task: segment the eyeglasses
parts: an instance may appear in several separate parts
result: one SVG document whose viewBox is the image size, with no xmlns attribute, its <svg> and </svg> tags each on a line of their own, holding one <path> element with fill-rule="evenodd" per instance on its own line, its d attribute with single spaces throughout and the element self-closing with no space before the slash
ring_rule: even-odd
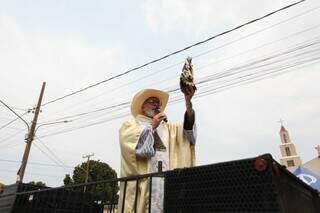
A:
<svg viewBox="0 0 320 213">
<path fill-rule="evenodd" d="M 161 102 L 157 99 L 148 99 L 143 103 L 147 103 L 153 105 L 161 105 Z"/>
</svg>

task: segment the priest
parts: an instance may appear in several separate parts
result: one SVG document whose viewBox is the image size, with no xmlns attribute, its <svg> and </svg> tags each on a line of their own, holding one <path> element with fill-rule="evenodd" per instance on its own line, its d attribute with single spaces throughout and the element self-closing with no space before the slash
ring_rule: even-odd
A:
<svg viewBox="0 0 320 213">
<path fill-rule="evenodd" d="M 134 97 L 131 104 L 131 113 L 134 119 L 124 122 L 119 132 L 119 136 L 121 152 L 121 177 L 125 177 L 149 173 L 158 171 L 158 162 L 161 161 L 163 171 L 179 168 L 190 167 L 195 166 L 195 150 L 196 136 L 195 113 L 193 109 L 191 100 L 195 92 L 193 86 L 187 86 L 187 88 L 183 91 L 186 109 L 183 123 L 175 123 L 167 122 L 167 117 L 164 111 L 168 102 L 169 94 L 163 91 L 152 89 L 145 89 L 137 93 Z M 123 212 L 130 213 L 135 211 L 134 206 L 137 202 L 136 212 L 143 213 L 148 212 L 149 206 L 149 179 L 141 179 L 138 185 L 138 193 L 135 197 L 136 189 L 136 181 L 129 181 L 126 187 L 124 211 Z M 164 184 L 163 179 L 154 177 L 152 180 L 151 209 L 152 213 L 163 212 L 163 195 Z M 124 183 L 120 183 L 120 195 L 118 208 L 118 212 L 122 212 L 124 190 Z"/>
</svg>

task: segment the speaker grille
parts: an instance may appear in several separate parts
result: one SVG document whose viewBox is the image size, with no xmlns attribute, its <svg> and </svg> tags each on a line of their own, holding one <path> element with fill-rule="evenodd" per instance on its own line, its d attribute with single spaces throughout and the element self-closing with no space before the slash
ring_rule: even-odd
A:
<svg viewBox="0 0 320 213">
<path fill-rule="evenodd" d="M 166 174 L 165 181 L 165 194 L 164 198 L 165 212 L 169 213 L 180 212 L 194 212 L 198 213 L 205 212 L 279 212 L 279 206 L 277 201 L 272 178 L 272 163 L 270 159 L 266 161 L 268 164 L 266 170 L 258 172 L 255 168 L 255 162 L 256 158 L 216 164 L 191 168 L 186 169 L 174 170 Z"/>
</svg>

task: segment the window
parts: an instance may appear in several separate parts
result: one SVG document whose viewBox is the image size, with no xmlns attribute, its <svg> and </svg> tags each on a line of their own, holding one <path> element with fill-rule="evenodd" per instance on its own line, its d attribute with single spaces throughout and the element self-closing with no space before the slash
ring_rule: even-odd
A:
<svg viewBox="0 0 320 213">
<path fill-rule="evenodd" d="M 287 143 L 288 143 L 288 138 L 286 134 L 284 132 L 283 136 L 284 142 Z"/>
<path fill-rule="evenodd" d="M 287 161 L 288 167 L 293 167 L 294 165 L 294 161 L 293 160 L 289 160 Z"/>
<path fill-rule="evenodd" d="M 289 148 L 290 147 L 285 147 L 285 151 L 287 156 L 291 156 L 291 152 Z"/>
</svg>

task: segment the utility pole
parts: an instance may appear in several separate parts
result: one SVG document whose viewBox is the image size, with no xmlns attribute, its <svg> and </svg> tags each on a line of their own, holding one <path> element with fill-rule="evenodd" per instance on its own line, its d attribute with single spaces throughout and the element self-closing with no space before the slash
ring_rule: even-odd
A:
<svg viewBox="0 0 320 213">
<path fill-rule="evenodd" d="M 42 100 L 45 88 L 46 82 L 43 82 L 42 87 L 38 101 L 35 111 L 34 116 L 31 127 L 28 133 L 28 135 L 26 139 L 26 145 L 20 168 L 17 175 L 17 178 L 16 183 L 23 182 L 23 179 L 25 171 L 27 164 L 30 151 L 32 142 L 34 138 L 37 121 L 40 110 Z"/>
<path fill-rule="evenodd" d="M 93 154 L 89 154 L 82 157 L 85 158 L 87 158 L 86 173 L 85 183 L 89 182 L 88 181 L 89 171 L 90 157 L 94 156 L 94 153 L 91 153 Z M 84 186 L 84 193 L 86 190 L 86 186 Z"/>
</svg>

